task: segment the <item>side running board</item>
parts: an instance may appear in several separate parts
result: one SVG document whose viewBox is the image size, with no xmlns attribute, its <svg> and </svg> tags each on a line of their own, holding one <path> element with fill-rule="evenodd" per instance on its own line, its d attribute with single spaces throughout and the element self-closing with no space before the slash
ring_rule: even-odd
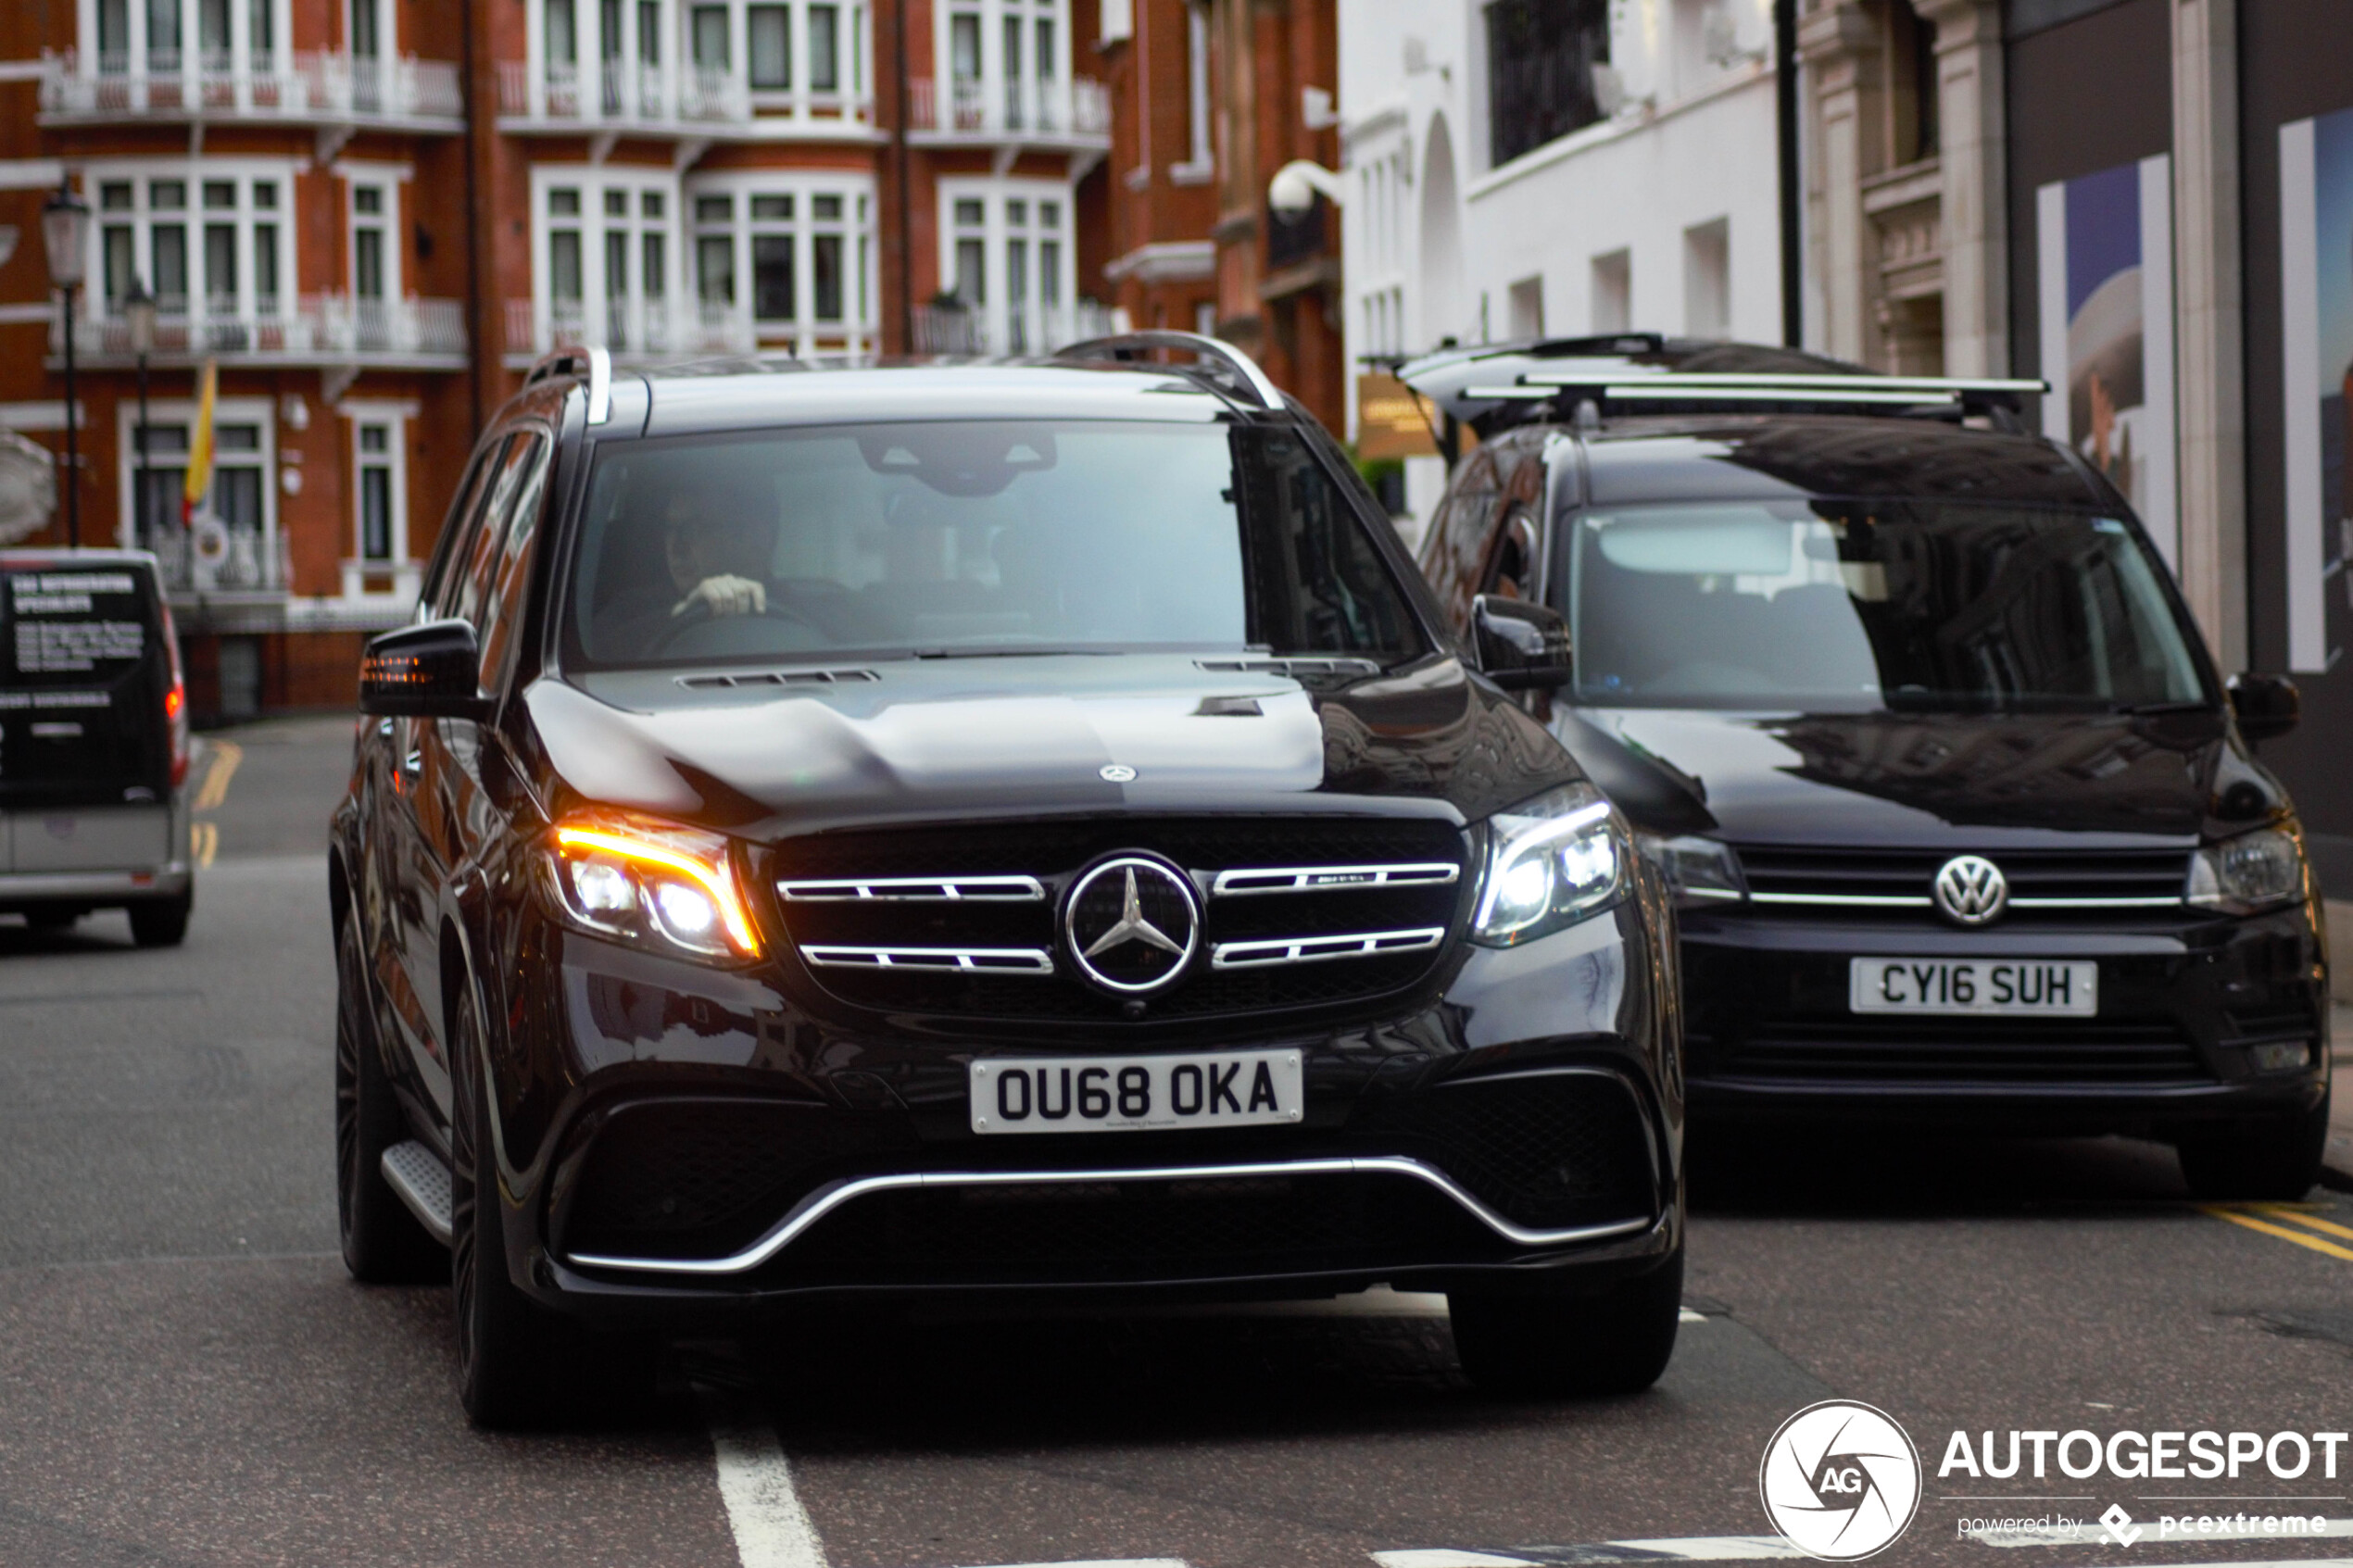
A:
<svg viewBox="0 0 2353 1568">
<path fill-rule="evenodd" d="M 418 1141 L 405 1141 L 385 1149 L 380 1164 L 387 1183 L 432 1236 L 445 1247 L 451 1244 L 453 1198 L 451 1178 L 447 1168 L 431 1148 Z"/>
</svg>

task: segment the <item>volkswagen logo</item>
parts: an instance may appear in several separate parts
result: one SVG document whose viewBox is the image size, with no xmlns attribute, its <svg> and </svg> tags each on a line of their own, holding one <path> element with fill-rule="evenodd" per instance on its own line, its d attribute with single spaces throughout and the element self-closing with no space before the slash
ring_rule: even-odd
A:
<svg viewBox="0 0 2353 1568">
<path fill-rule="evenodd" d="M 1949 859 L 1938 871 L 1932 882 L 1932 897 L 1938 909 L 1947 917 L 1963 925 L 1979 926 L 1990 923 L 2002 914 L 2008 897 L 2007 880 L 1999 868 L 1990 860 L 1975 855 L 1961 855 Z"/>
<path fill-rule="evenodd" d="M 1142 996 L 1170 985 L 1183 973 L 1198 949 L 1202 922 L 1198 893 L 1189 878 L 1164 861 L 1139 854 L 1122 854 L 1100 861 L 1082 873 L 1070 888 L 1063 910 L 1063 934 L 1075 963 L 1086 976 L 1107 990 L 1126 996 Z"/>
</svg>

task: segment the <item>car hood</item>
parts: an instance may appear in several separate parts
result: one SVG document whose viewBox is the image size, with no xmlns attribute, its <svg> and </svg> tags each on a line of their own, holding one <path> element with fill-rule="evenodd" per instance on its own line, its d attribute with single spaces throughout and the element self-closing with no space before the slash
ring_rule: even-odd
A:
<svg viewBox="0 0 2353 1568">
<path fill-rule="evenodd" d="M 884 661 L 808 683 L 711 685 L 709 674 L 644 671 L 541 679 L 524 694 L 524 719 L 555 782 L 547 808 L 556 813 L 591 804 L 638 809 L 768 837 L 833 826 L 945 818 L 1141 810 L 1373 810 L 1473 821 L 1579 775 L 1574 760 L 1524 710 L 1446 656 L 1357 678 L 1291 677 L 1275 661 L 1120 655 Z"/>
<path fill-rule="evenodd" d="M 1682 709 L 1579 709 L 1561 713 L 1554 732 L 1636 822 L 1659 833 L 1702 833 L 1741 843 L 1974 847 L 2177 842 L 2277 815 L 2288 808 L 2284 790 L 2248 754 L 2219 710 L 2155 715 L 1738 714 Z"/>
</svg>

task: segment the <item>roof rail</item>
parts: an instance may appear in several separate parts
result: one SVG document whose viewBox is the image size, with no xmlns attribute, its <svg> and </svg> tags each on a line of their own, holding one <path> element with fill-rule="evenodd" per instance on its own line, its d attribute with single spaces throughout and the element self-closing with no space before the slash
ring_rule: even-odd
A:
<svg viewBox="0 0 2353 1568">
<path fill-rule="evenodd" d="M 600 346 L 561 348 L 541 358 L 527 372 L 524 383 L 526 387 L 561 376 L 577 376 L 585 378 L 587 400 L 586 421 L 591 426 L 609 422 L 610 417 L 611 365 L 609 351 Z"/>
<path fill-rule="evenodd" d="M 1604 373 L 1529 370 L 1508 383 L 1466 386 L 1456 395 L 1467 402 L 1554 402 L 1571 408 L 1585 402 L 1629 413 L 1660 411 L 1660 405 L 1700 406 L 1730 411 L 1737 407 L 1883 408 L 1907 412 L 1956 408 L 1964 413 L 2020 412 L 2024 395 L 2048 392 L 2047 383 L 2031 379 L 1919 377 L 1792 372 L 1633 372 Z"/>
<path fill-rule="evenodd" d="M 1189 352 L 1201 362 L 1201 371 L 1209 378 L 1239 388 L 1261 408 L 1272 410 L 1283 408 L 1283 395 L 1254 359 L 1234 345 L 1202 334 L 1169 330 L 1153 330 L 1116 334 L 1077 342 L 1054 351 L 1053 359 L 1107 359 L 1116 361 L 1139 361 L 1156 351 Z"/>
</svg>

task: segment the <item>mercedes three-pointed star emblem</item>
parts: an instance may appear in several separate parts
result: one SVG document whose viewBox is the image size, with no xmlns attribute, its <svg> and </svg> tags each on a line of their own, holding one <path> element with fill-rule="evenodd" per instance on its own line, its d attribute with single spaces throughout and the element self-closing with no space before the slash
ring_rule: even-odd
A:
<svg viewBox="0 0 2353 1568">
<path fill-rule="evenodd" d="M 1074 882 L 1064 906 L 1063 926 L 1077 968 L 1094 983 L 1121 995 L 1139 996 L 1161 989 L 1181 976 L 1198 947 L 1201 923 L 1198 894 L 1188 876 L 1157 859 L 1128 853 L 1100 861 Z"/>
</svg>

